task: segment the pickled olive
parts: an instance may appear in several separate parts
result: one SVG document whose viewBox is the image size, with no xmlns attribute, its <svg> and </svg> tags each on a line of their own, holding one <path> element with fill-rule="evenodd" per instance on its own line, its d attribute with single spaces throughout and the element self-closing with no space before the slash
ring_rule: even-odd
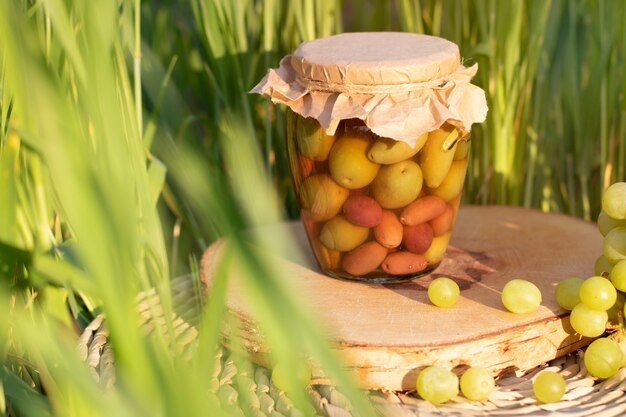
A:
<svg viewBox="0 0 626 417">
<path fill-rule="evenodd" d="M 448 174 L 438 188 L 427 188 L 427 193 L 433 195 L 437 196 L 447 202 L 449 202 L 459 196 L 462 191 L 467 168 L 467 159 L 454 161 L 451 166 Z"/>
<path fill-rule="evenodd" d="M 367 227 L 373 227 L 379 224 L 381 220 L 383 210 L 376 200 L 366 195 L 361 194 L 359 195 L 350 195 L 343 205 L 343 213 L 347 220 L 358 226 Z"/>
<path fill-rule="evenodd" d="M 341 264 L 341 258 L 342 254 L 340 251 L 334 250 L 329 249 L 322 244 L 321 244 L 319 240 L 314 240 L 316 241 L 312 241 L 312 247 L 316 258 L 320 264 L 322 268 L 333 270 L 339 268 Z"/>
<path fill-rule="evenodd" d="M 298 164 L 299 168 L 300 178 L 306 178 L 312 173 L 314 165 L 313 161 L 311 159 L 301 155 L 299 155 L 298 160 Z"/>
<path fill-rule="evenodd" d="M 436 188 L 443 182 L 447 175 L 455 155 L 457 145 L 455 144 L 449 149 L 444 149 L 444 143 L 454 143 L 454 139 L 458 138 L 458 131 L 452 126 L 447 124 L 430 133 L 427 141 L 418 156 L 424 179 L 425 184 L 430 188 Z"/>
<path fill-rule="evenodd" d="M 311 237 L 310 242 L 315 256 L 322 269 L 335 269 L 340 267 L 341 252 L 326 248 L 319 240 L 319 235 L 322 223 L 314 220 L 311 214 L 305 211 L 301 211 L 301 219 L 308 235 Z"/>
<path fill-rule="evenodd" d="M 401 208 L 415 200 L 421 191 L 423 181 L 422 172 L 418 164 L 411 160 L 407 160 L 389 165 L 383 165 L 371 186 L 372 194 L 383 208 Z"/>
<path fill-rule="evenodd" d="M 349 251 L 355 248 L 367 240 L 370 229 L 354 225 L 347 220 L 343 215 L 337 215 L 327 222 L 321 229 L 319 239 L 328 249 L 335 250 L 342 252 Z"/>
<path fill-rule="evenodd" d="M 320 221 L 327 220 L 339 213 L 343 204 L 348 197 L 349 191 L 339 185 L 331 178 L 325 174 L 316 174 L 305 179 L 301 185 L 300 190 L 300 199 L 302 208 L 311 213 L 313 219 Z"/>
<path fill-rule="evenodd" d="M 446 204 L 444 212 L 437 217 L 433 219 L 429 222 L 432 228 L 434 236 L 439 236 L 451 230 L 454 218 L 454 209 L 451 204 Z"/>
<path fill-rule="evenodd" d="M 374 228 L 374 234 L 376 241 L 386 248 L 394 248 L 400 245 L 402 241 L 403 231 L 403 226 L 395 214 L 391 211 L 387 210 L 383 210 L 383 211 L 380 223 Z"/>
<path fill-rule="evenodd" d="M 453 217 L 452 224 L 455 224 L 462 198 L 462 193 L 458 193 L 460 194 L 448 202 L 452 207 L 454 213 Z"/>
<path fill-rule="evenodd" d="M 430 246 L 423 255 L 429 265 L 435 265 L 441 262 L 448 246 L 449 241 L 451 236 L 451 231 L 446 233 L 438 236 L 434 236 L 432 242 Z"/>
<path fill-rule="evenodd" d="M 421 254 L 425 253 L 432 243 L 433 237 L 433 231 L 431 227 L 427 222 L 412 226 L 404 226 L 403 231 L 403 237 L 402 242 L 405 249 L 413 253 Z"/>
<path fill-rule="evenodd" d="M 468 156 L 470 148 L 470 144 L 468 140 L 459 140 L 456 145 L 456 149 L 453 160 L 459 160 L 466 159 Z"/>
<path fill-rule="evenodd" d="M 420 197 L 405 207 L 401 213 L 400 220 L 404 225 L 415 225 L 427 222 L 438 217 L 444 213 L 446 209 L 446 203 L 441 199 L 439 197 L 426 195 L 428 196 Z"/>
<path fill-rule="evenodd" d="M 371 241 L 363 244 L 354 249 L 345 255 L 341 264 L 345 271 L 352 275 L 358 276 L 367 274 L 377 269 L 386 257 L 387 253 L 387 249 L 375 241 Z"/>
<path fill-rule="evenodd" d="M 364 187 L 371 183 L 374 179 L 379 171 L 380 165 L 369 160 L 367 156 L 367 152 L 371 144 L 369 137 L 364 135 L 349 135 L 342 137 L 336 141 L 330 151 L 329 158 L 329 168 L 331 176 L 336 182 L 345 187 L 351 189 L 356 189 Z"/>
<path fill-rule="evenodd" d="M 428 137 L 427 132 L 418 138 L 414 147 L 404 142 L 382 137 L 376 140 L 368 152 L 368 157 L 370 160 L 379 164 L 391 164 L 399 162 L 412 157 L 420 151 L 424 145 Z"/>
<path fill-rule="evenodd" d="M 397 251 L 399 252 L 394 252 L 387 255 L 381 266 L 384 271 L 390 274 L 397 275 L 402 275 L 413 274 L 424 270 L 428 265 L 425 256 L 406 251 Z"/>
<path fill-rule="evenodd" d="M 300 117 L 297 122 L 296 135 L 297 144 L 301 154 L 309 158 L 314 161 L 323 161 L 327 159 L 331 148 L 335 140 L 335 136 L 327 135 L 316 119 L 310 118 L 304 118 Z"/>
</svg>

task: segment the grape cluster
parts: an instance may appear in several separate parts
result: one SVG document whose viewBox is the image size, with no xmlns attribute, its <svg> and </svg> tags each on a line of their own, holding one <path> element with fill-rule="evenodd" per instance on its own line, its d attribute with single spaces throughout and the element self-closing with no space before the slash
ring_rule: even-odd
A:
<svg viewBox="0 0 626 417">
<path fill-rule="evenodd" d="M 590 375 L 602 379 L 609 378 L 626 364 L 626 327 L 624 318 L 626 311 L 626 182 L 612 184 L 603 194 L 602 209 L 598 219 L 598 229 L 604 237 L 602 254 L 595 263 L 595 276 L 584 279 L 579 277 L 569 277 L 559 282 L 555 290 L 556 302 L 563 308 L 570 311 L 570 322 L 573 329 L 582 336 L 597 338 L 587 347 L 584 357 L 584 363 Z M 448 401 L 458 394 L 459 386 L 464 396 L 473 401 L 484 401 L 495 387 L 494 379 L 487 369 L 478 367 L 468 369 L 460 379 L 452 372 L 440 367 L 435 366 L 426 368 L 419 373 L 416 386 L 418 394 L 424 399 L 436 404 Z M 511 312 L 521 314 L 533 312 L 539 307 L 542 298 L 539 289 L 531 282 L 514 278 L 504 286 L 502 293 L 502 305 Z M 533 392 L 538 401 L 548 403 L 559 401 L 565 393 L 566 385 L 562 376 L 556 372 L 545 371 L 538 374 L 533 381 Z M 451 307 L 458 299 L 458 286 L 449 278 L 438 278 L 429 285 L 428 296 L 433 304 L 440 307 Z M 608 332 L 610 336 L 600 337 Z"/>
<path fill-rule="evenodd" d="M 585 351 L 584 362 L 590 375 L 599 378 L 607 378 L 613 375 L 626 363 L 626 345 L 623 341 L 626 328 L 624 324 L 624 305 L 626 286 L 626 182 L 612 184 L 604 193 L 602 200 L 602 209 L 597 222 L 599 230 L 604 237 L 603 244 L 603 253 L 597 260 L 594 267 L 596 275 L 588 278 L 571 277 L 559 282 L 555 290 L 556 301 L 565 310 L 571 310 L 570 323 L 573 329 L 582 336 L 600 338 L 591 343 Z M 610 336 L 602 337 L 608 330 Z"/>
</svg>

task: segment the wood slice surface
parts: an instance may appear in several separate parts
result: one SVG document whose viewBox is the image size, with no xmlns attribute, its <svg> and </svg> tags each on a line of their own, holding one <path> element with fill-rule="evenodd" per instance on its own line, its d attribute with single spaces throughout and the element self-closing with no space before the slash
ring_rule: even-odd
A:
<svg viewBox="0 0 626 417">
<path fill-rule="evenodd" d="M 287 275 L 293 280 L 299 294 L 326 327 L 348 369 L 353 370 L 364 388 L 396 390 L 413 389 L 418 368 L 431 365 L 441 365 L 451 369 L 460 366 L 485 366 L 497 374 L 512 370 L 526 370 L 585 346 L 592 340 L 578 336 L 570 327 L 568 312 L 559 307 L 554 296 L 554 288 L 560 280 L 572 276 L 587 277 L 593 275 L 593 266 L 602 249 L 601 236 L 593 223 L 563 215 L 507 206 L 465 206 L 460 209 L 446 258 L 433 273 L 407 283 L 379 285 L 342 281 L 322 275 L 315 263 L 301 222 L 289 222 L 270 227 L 268 233 L 292 233 L 306 255 L 304 261 L 280 260 Z M 268 349 L 253 319 L 254 313 L 247 302 L 246 290 L 237 284 L 236 270 L 233 274 L 227 297 L 228 313 L 240 320 L 246 346 L 253 360 L 262 365 L 268 366 Z M 501 290 L 508 281 L 515 278 L 526 279 L 536 284 L 542 292 L 542 303 L 537 312 L 519 315 L 506 311 L 501 303 Z M 426 291 L 431 279 L 445 275 L 455 280 L 461 288 L 461 297 L 455 306 L 446 309 L 435 307 L 429 302 Z M 210 287 L 222 244 L 219 240 L 205 252 L 202 261 L 202 278 Z M 223 329 L 226 344 L 232 329 Z"/>
</svg>

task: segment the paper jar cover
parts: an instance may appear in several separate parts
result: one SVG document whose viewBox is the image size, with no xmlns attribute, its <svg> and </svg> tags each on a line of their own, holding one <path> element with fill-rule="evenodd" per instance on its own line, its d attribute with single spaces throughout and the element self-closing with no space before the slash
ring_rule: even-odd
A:
<svg viewBox="0 0 626 417">
<path fill-rule="evenodd" d="M 340 121 L 355 118 L 363 120 L 367 127 L 378 135 L 406 142 L 412 146 L 420 135 L 436 129 L 448 121 L 468 131 L 473 123 L 483 122 L 488 111 L 484 91 L 469 82 L 478 70 L 477 64 L 469 67 L 462 66 L 457 45 L 444 39 L 427 35 L 393 32 L 366 32 L 362 33 L 346 33 L 302 43 L 292 55 L 285 56 L 277 69 L 270 69 L 267 74 L 251 92 L 268 95 L 274 103 L 283 103 L 300 115 L 317 119 L 329 135 L 334 135 Z"/>
</svg>

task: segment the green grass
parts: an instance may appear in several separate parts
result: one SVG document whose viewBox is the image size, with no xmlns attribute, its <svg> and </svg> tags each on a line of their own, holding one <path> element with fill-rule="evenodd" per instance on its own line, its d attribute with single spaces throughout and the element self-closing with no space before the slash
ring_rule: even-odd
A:
<svg viewBox="0 0 626 417">
<path fill-rule="evenodd" d="M 531 2 L 408 0 L 387 1 L 255 0 L 129 1 L 106 2 L 49 0 L 0 2 L 0 318 L 0 353 L 0 416 L 47 415 L 204 415 L 220 405 L 211 378 L 224 308 L 224 292 L 233 264 L 238 266 L 243 284 L 250 288 L 250 302 L 273 348 L 273 357 L 292 364 L 302 359 L 295 352 L 306 352 L 320 362 L 365 416 L 372 411 L 329 348 L 319 325 L 277 266 L 249 245 L 284 254 L 293 248 L 292 237 L 243 233 L 264 224 L 298 216 L 285 154 L 284 109 L 248 92 L 265 72 L 302 41 L 343 31 L 398 30 L 432 33 L 458 42 L 466 63 L 480 63 L 475 82 L 485 88 L 490 109 L 487 121 L 473 130 L 473 151 L 465 195 L 466 203 L 523 205 L 593 219 L 599 211 L 601 190 L 611 182 L 626 180 L 626 29 L 621 25 L 626 7 L 619 2 L 590 0 Z M 189 357 L 174 349 L 170 278 L 192 272 L 205 248 L 221 236 L 230 241 Z M 75 355 L 76 334 L 100 312 L 105 312 L 119 377 L 113 393 L 104 393 Z M 149 338 L 140 333 L 134 297 L 152 287 L 162 299 L 166 320 Z M 297 407 L 307 410 L 307 400 L 301 392 L 293 394 Z M 242 392 L 238 405 L 247 411 L 246 396 Z"/>
</svg>

